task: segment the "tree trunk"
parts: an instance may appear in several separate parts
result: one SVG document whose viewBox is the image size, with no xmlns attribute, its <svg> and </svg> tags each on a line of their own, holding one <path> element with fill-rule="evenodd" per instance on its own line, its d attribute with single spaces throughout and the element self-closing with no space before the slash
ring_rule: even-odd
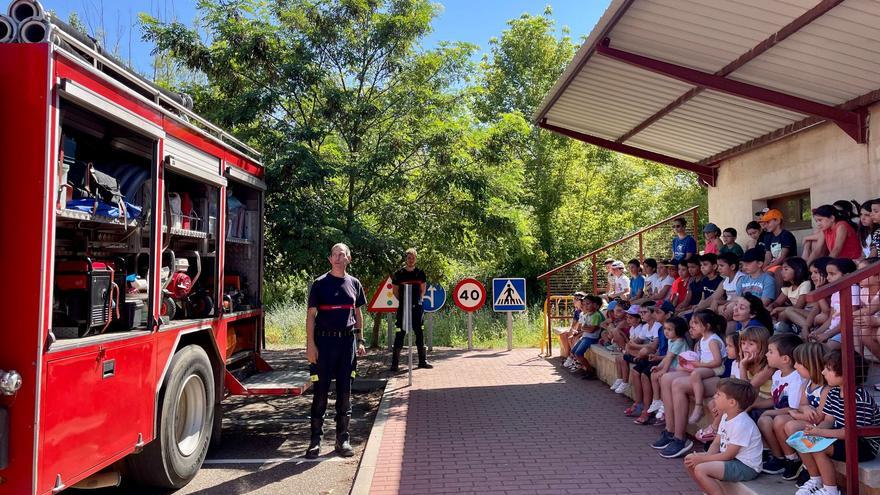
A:
<svg viewBox="0 0 880 495">
<path fill-rule="evenodd" d="M 384 313 L 373 313 L 373 323 L 371 343 L 370 349 L 379 349 L 380 347 L 379 342 L 381 325 L 383 320 Z"/>
</svg>

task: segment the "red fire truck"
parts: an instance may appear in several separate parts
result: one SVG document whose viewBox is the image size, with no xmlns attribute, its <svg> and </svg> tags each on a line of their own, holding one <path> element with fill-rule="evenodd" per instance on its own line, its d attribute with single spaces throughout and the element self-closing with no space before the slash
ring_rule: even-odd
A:
<svg viewBox="0 0 880 495">
<path fill-rule="evenodd" d="M 0 494 L 55 494 L 68 487 L 113 484 L 123 475 L 142 483 L 169 488 L 184 486 L 200 468 L 210 444 L 219 438 L 222 399 L 231 394 L 299 394 L 307 387 L 307 373 L 274 371 L 259 357 L 264 338 L 262 309 L 264 174 L 257 152 L 192 112 L 189 97 L 168 92 L 137 75 L 104 51 L 96 42 L 47 15 L 34 0 L 15 0 L 0 20 L 0 199 L 3 204 L 0 276 L 7 281 L 0 353 Z"/>
</svg>

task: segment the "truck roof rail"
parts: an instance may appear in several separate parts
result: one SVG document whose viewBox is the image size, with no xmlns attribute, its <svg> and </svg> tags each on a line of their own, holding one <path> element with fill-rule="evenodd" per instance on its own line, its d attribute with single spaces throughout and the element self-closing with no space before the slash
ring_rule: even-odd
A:
<svg viewBox="0 0 880 495">
<path fill-rule="evenodd" d="M 149 100 L 167 113 L 169 111 L 181 118 L 183 123 L 225 145 L 234 147 L 241 153 L 257 157 L 262 156 L 257 150 L 197 114 L 191 109 L 192 99 L 187 95 L 177 94 L 161 87 L 136 73 L 125 64 L 106 52 L 97 41 L 87 36 L 53 16 L 47 16 L 53 29 L 49 39 L 58 48 L 79 58 L 108 77 L 120 83 Z M 260 163 L 258 158 L 248 157 L 255 162 Z"/>
</svg>

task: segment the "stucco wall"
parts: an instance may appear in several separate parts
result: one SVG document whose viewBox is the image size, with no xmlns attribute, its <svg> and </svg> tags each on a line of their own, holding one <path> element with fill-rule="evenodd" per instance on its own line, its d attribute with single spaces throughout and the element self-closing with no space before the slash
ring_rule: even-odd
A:
<svg viewBox="0 0 880 495">
<path fill-rule="evenodd" d="M 728 160 L 721 164 L 716 187 L 709 187 L 709 219 L 722 228 L 732 226 L 741 232 L 739 241 L 744 241 L 746 223 L 753 219 L 753 215 L 762 200 L 808 190 L 813 207 L 840 199 L 854 199 L 861 201 L 880 196 L 880 103 L 870 108 L 869 144 L 858 144 L 834 124 L 826 123 Z"/>
</svg>

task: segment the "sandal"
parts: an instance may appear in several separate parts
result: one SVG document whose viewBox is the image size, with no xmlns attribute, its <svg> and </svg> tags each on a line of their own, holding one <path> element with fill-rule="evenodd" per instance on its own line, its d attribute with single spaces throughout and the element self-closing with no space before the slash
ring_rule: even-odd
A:
<svg viewBox="0 0 880 495">
<path fill-rule="evenodd" d="M 633 421 L 634 423 L 639 425 L 643 425 L 647 424 L 650 418 L 650 416 L 647 412 L 643 412 L 640 416 Z"/>
<path fill-rule="evenodd" d="M 633 417 L 637 416 L 641 414 L 641 404 L 633 404 L 633 405 L 627 408 L 624 412 L 625 416 L 632 417 Z"/>
<path fill-rule="evenodd" d="M 695 435 L 696 439 L 704 443 L 711 442 L 716 437 L 716 432 L 711 424 L 708 426 L 697 431 Z"/>
</svg>

